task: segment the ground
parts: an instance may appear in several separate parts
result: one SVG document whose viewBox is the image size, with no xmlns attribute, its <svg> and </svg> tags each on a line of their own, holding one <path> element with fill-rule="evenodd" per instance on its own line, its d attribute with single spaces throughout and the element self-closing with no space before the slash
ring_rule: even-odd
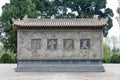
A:
<svg viewBox="0 0 120 80">
<path fill-rule="evenodd" d="M 106 71 L 104 72 L 15 72 L 15 69 L 17 65 L 15 64 L 0 64 L 0 80 L 120 80 L 120 64 L 103 64 Z"/>
</svg>

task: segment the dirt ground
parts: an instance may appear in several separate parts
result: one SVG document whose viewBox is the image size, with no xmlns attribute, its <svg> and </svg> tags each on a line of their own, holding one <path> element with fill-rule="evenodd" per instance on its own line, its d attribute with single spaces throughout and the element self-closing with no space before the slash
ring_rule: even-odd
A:
<svg viewBox="0 0 120 80">
<path fill-rule="evenodd" d="M 15 64 L 0 64 L 0 80 L 120 80 L 120 64 L 103 64 L 106 71 L 104 72 L 15 72 L 15 69 L 17 65 Z"/>
</svg>

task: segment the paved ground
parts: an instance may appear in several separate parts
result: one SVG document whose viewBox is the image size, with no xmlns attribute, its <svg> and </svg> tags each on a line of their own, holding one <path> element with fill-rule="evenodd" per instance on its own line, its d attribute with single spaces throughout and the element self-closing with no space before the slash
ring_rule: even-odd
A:
<svg viewBox="0 0 120 80">
<path fill-rule="evenodd" d="M 15 64 L 0 64 L 0 80 L 120 80 L 120 64 L 104 64 L 104 65 L 106 72 L 15 72 L 15 69 L 17 65 Z"/>
</svg>

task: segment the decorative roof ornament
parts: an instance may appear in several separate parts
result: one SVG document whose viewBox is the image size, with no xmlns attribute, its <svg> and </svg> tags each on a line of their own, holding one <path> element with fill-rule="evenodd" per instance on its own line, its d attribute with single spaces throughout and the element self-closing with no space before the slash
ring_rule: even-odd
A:
<svg viewBox="0 0 120 80">
<path fill-rule="evenodd" d="M 28 18 L 28 16 L 26 14 L 23 19 L 25 22 Z"/>
</svg>

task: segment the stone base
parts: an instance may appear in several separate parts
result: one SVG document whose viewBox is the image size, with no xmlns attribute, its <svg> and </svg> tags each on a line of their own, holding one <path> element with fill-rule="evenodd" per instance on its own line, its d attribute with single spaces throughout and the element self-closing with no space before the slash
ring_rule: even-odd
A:
<svg viewBox="0 0 120 80">
<path fill-rule="evenodd" d="M 19 60 L 18 63 L 16 70 L 18 72 L 103 72 L 105 71 L 103 66 L 102 65 L 102 61 L 100 60 Z"/>
</svg>

